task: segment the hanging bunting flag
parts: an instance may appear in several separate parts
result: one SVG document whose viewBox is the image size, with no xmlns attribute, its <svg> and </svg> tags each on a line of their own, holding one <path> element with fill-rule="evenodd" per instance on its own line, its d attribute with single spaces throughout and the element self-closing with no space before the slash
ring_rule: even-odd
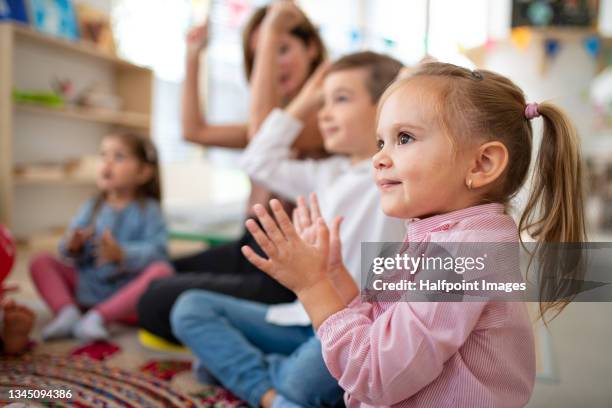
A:
<svg viewBox="0 0 612 408">
<path fill-rule="evenodd" d="M 544 40 L 543 44 L 544 48 L 544 56 L 540 62 L 540 71 L 541 75 L 545 75 L 549 68 L 549 64 L 558 54 L 561 48 L 561 44 L 559 40 L 553 38 L 549 38 Z"/>
<path fill-rule="evenodd" d="M 552 39 L 546 39 L 544 44 L 546 57 L 551 59 L 555 57 L 558 53 L 560 50 L 560 44 L 559 40 L 550 38 Z"/>
<path fill-rule="evenodd" d="M 531 40 L 532 34 L 529 28 L 523 27 L 519 27 L 513 29 L 511 33 L 511 40 L 514 45 L 521 50 L 525 50 L 529 47 Z"/>
<path fill-rule="evenodd" d="M 396 42 L 394 40 L 387 38 L 383 38 L 383 40 L 385 47 L 389 48 L 393 48 L 394 47 Z"/>
<path fill-rule="evenodd" d="M 229 23 L 231 27 L 235 28 L 240 27 L 245 18 L 247 13 L 251 10 L 250 6 L 246 2 L 245 0 L 231 0 L 227 2 L 227 6 L 229 13 Z"/>
<path fill-rule="evenodd" d="M 360 31 L 358 30 L 360 29 L 355 28 L 350 31 L 350 36 L 352 45 L 353 44 L 358 44 L 361 40 L 362 36 Z"/>
<path fill-rule="evenodd" d="M 592 58 L 597 58 L 599 54 L 601 47 L 601 42 L 599 37 L 595 35 L 589 37 L 584 40 L 584 46 L 586 50 Z"/>
</svg>

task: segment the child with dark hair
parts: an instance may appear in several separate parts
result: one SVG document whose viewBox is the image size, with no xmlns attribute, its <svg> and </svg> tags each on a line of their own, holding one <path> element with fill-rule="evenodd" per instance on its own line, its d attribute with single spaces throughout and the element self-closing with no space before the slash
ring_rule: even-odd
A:
<svg viewBox="0 0 612 408">
<path fill-rule="evenodd" d="M 136 304 L 140 296 L 152 280 L 172 275 L 171 267 L 165 261 L 167 257 L 166 243 L 167 233 L 159 202 L 161 196 L 158 160 L 155 148 L 149 140 L 134 134 L 123 133 L 107 135 L 101 142 L 101 162 L 97 176 L 98 195 L 85 203 L 71 223 L 66 239 L 61 242 L 59 250 L 64 259 L 60 260 L 48 254 L 37 255 L 31 262 L 31 275 L 40 293 L 55 314 L 55 318 L 43 330 L 42 335 L 45 340 L 73 335 L 82 340 L 109 338 L 105 323 L 126 319 L 135 320 Z M 81 308 L 90 310 L 81 317 Z"/>
</svg>

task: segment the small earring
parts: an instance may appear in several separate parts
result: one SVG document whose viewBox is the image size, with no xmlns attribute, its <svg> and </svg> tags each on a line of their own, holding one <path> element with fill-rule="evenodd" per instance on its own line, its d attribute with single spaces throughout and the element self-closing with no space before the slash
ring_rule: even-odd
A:
<svg viewBox="0 0 612 408">
<path fill-rule="evenodd" d="M 467 182 L 467 186 L 470 191 L 472 188 L 472 179 L 469 179 Z"/>
</svg>

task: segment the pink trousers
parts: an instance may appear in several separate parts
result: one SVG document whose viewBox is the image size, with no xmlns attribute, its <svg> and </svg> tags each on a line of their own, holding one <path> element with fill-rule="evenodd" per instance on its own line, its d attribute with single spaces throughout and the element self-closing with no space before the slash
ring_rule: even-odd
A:
<svg viewBox="0 0 612 408">
<path fill-rule="evenodd" d="M 74 266 L 65 263 L 47 253 L 38 255 L 31 261 L 30 270 L 32 278 L 39 292 L 52 311 L 56 314 L 64 307 L 70 305 L 78 305 L 75 298 L 78 276 L 78 272 Z M 110 297 L 94 307 L 103 317 L 106 322 L 119 321 L 136 321 L 136 307 L 138 300 L 153 280 L 170 276 L 173 272 L 171 266 L 165 262 L 155 262 L 149 266 L 140 274 Z"/>
</svg>

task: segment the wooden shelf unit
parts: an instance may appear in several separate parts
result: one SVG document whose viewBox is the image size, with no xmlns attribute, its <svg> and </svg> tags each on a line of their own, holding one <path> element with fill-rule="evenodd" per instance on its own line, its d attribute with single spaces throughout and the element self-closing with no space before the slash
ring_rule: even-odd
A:
<svg viewBox="0 0 612 408">
<path fill-rule="evenodd" d="M 133 64 L 116 56 L 99 50 L 90 44 L 51 37 L 19 23 L 1 22 L 0 27 L 0 223 L 8 225 L 18 238 L 26 238 L 35 230 L 33 225 L 22 226 L 32 210 L 32 190 L 40 195 L 35 201 L 42 206 L 53 200 L 57 201 L 56 209 L 60 208 L 64 199 L 71 212 L 81 203 L 69 198 L 71 190 L 85 188 L 90 191 L 95 184 L 93 180 L 68 176 L 56 179 L 42 178 L 26 178 L 15 174 L 16 165 L 76 158 L 95 153 L 100 136 L 118 129 L 132 130 L 150 136 L 153 89 L 153 74 L 150 69 Z M 78 90 L 94 84 L 101 84 L 103 89 L 119 97 L 122 103 L 120 112 L 105 109 L 73 107 L 69 106 L 58 108 L 35 104 L 16 103 L 13 99 L 13 90 L 32 91 L 51 91 L 51 82 L 59 78 L 72 80 Z M 50 213 L 48 225 L 41 225 L 41 231 L 66 225 L 66 213 L 61 216 L 51 207 L 45 210 Z M 22 188 L 29 190 L 27 198 L 18 197 Z M 17 200 L 28 200 L 25 206 Z M 83 141 L 83 147 L 74 141 Z"/>
</svg>

